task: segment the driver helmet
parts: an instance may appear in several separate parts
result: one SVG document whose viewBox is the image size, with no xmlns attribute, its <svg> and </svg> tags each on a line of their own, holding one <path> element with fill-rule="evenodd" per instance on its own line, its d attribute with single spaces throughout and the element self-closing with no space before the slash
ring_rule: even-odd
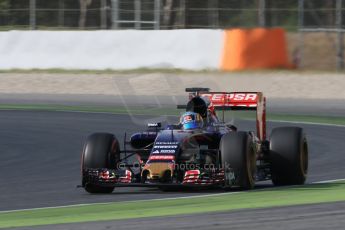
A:
<svg viewBox="0 0 345 230">
<path fill-rule="evenodd" d="M 193 112 L 185 112 L 181 117 L 180 122 L 185 130 L 196 129 L 202 128 L 203 126 L 203 120 L 200 114 Z"/>
</svg>

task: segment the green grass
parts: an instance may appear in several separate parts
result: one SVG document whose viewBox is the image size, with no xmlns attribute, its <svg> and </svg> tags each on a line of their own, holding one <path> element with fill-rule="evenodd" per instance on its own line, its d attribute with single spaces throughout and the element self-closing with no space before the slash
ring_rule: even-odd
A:
<svg viewBox="0 0 345 230">
<path fill-rule="evenodd" d="M 268 114 L 267 115 L 267 120 L 272 121 L 282 121 L 308 123 L 333 124 L 331 125 L 345 125 L 345 117 L 339 116 L 325 116 L 307 115 L 285 114 L 278 114 L 270 113 Z M 256 115 L 253 113 L 244 112 L 240 111 L 242 112 L 237 112 L 233 113 L 233 117 L 238 117 L 242 119 L 245 119 L 254 120 Z"/>
<path fill-rule="evenodd" d="M 345 117 L 335 116 L 327 116 L 329 117 L 323 116 L 303 115 L 293 115 L 275 114 L 270 114 L 272 115 L 268 115 L 268 119 L 274 121 L 289 121 L 296 122 L 315 123 L 328 124 L 341 125 L 345 125 Z"/>
<path fill-rule="evenodd" d="M 77 206 L 54 208 L 5 212 L 0 212 L 0 228 L 42 225 L 70 223 L 95 221 L 116 220 L 149 217 L 167 216 L 210 212 L 227 211 L 244 209 L 263 208 L 307 204 L 311 204 L 329 202 L 345 201 L 345 181 L 323 184 L 316 184 L 291 187 L 275 188 L 237 193 L 233 194 L 229 193 L 205 197 L 196 197 L 161 200 L 126 202 L 116 202 L 104 204 L 98 204 Z M 114 194 L 114 199 L 116 198 L 116 194 Z M 92 200 L 92 195 L 89 199 Z"/>
<path fill-rule="evenodd" d="M 141 107 L 131 107 L 127 108 L 122 106 L 111 107 L 93 106 L 77 106 L 55 105 L 48 105 L 26 104 L 22 105 L 14 104 L 0 104 L 0 110 L 19 110 L 42 111 L 68 111 L 91 112 L 95 112 L 119 114 L 145 115 L 162 116 L 166 115 L 171 116 L 178 116 L 183 111 L 173 108 Z M 303 115 L 277 114 L 267 114 L 267 119 L 273 121 L 286 121 L 297 122 L 329 124 L 338 125 L 345 125 L 345 117 L 335 116 L 325 116 Z M 254 120 L 255 118 L 255 113 L 251 112 L 226 112 L 226 120 L 230 120 L 232 117 L 236 118 Z M 218 115 L 221 117 L 221 114 Z"/>
<path fill-rule="evenodd" d="M 56 105 L 46 105 L 42 104 L 38 105 L 34 104 L 26 104 L 22 105 L 16 104 L 0 104 L 0 110 L 19 110 L 42 111 L 69 111 L 74 112 L 72 111 L 83 112 L 96 112 L 103 113 L 122 114 L 145 115 L 179 115 L 179 111 L 174 108 L 167 108 L 145 107 L 132 107 L 128 108 L 119 106 L 114 107 L 94 106 L 78 106 Z"/>
</svg>

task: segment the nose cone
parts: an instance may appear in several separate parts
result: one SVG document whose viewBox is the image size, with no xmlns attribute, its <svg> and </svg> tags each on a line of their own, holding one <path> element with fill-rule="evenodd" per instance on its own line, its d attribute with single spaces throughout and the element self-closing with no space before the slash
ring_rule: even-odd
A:
<svg viewBox="0 0 345 230">
<path fill-rule="evenodd" d="M 145 173 L 146 180 L 147 179 L 150 180 L 158 180 L 162 182 L 166 182 L 171 180 L 173 173 L 173 168 L 171 163 L 163 162 L 156 162 L 154 163 L 146 164 L 144 167 L 142 175 L 143 178 Z"/>
</svg>

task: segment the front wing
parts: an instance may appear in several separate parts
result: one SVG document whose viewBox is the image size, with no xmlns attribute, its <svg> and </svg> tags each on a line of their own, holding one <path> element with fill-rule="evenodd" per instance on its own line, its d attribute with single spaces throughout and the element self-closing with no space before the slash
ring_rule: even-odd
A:
<svg viewBox="0 0 345 230">
<path fill-rule="evenodd" d="M 144 182 L 140 182 L 140 174 L 136 175 L 129 170 L 98 169 L 85 169 L 83 172 L 83 187 L 89 184 L 96 185 L 104 187 L 197 187 L 204 186 L 202 187 L 217 186 L 224 186 L 225 179 L 224 172 L 221 170 L 208 171 L 194 170 L 189 170 L 184 173 L 183 181 L 174 181 L 167 183 L 162 183 L 158 181 L 154 181 L 148 180 Z"/>
</svg>

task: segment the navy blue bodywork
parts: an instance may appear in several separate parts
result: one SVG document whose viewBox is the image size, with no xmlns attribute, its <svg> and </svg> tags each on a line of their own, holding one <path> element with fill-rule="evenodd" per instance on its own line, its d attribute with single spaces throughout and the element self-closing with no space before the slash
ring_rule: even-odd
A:
<svg viewBox="0 0 345 230">
<path fill-rule="evenodd" d="M 136 133 L 131 136 L 130 141 L 131 146 L 135 149 L 146 148 L 148 145 L 151 149 L 150 154 L 157 154 L 157 150 L 175 150 L 169 153 L 174 153 L 177 158 L 182 149 L 194 148 L 200 148 L 200 146 L 205 149 L 218 149 L 220 140 L 223 135 L 233 130 L 225 126 L 217 126 L 212 124 L 202 129 L 191 130 L 175 129 L 175 127 L 169 125 L 164 129 L 156 132 L 150 131 Z"/>
</svg>

